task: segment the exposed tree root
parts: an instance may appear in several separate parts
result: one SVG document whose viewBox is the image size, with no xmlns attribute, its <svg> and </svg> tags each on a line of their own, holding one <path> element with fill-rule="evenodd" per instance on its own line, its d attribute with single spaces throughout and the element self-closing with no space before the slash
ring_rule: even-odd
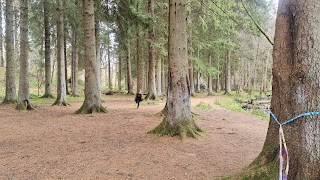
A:
<svg viewBox="0 0 320 180">
<path fill-rule="evenodd" d="M 45 98 L 49 99 L 56 98 L 51 94 L 45 94 L 40 98 Z"/>
<path fill-rule="evenodd" d="M 87 104 L 83 104 L 81 108 L 74 113 L 79 114 L 85 114 L 100 113 L 105 113 L 108 111 L 102 106 L 96 106 L 98 105 L 88 106 Z"/>
<path fill-rule="evenodd" d="M 174 128 L 170 127 L 169 123 L 165 117 L 164 120 L 154 129 L 148 132 L 150 134 L 166 135 L 173 136 L 179 135 L 182 138 L 180 139 L 185 139 L 186 137 L 190 137 L 195 138 L 202 135 L 200 133 L 204 132 L 204 130 L 203 130 L 197 126 L 193 118 L 190 122 L 190 120 L 187 120 L 179 125 L 179 127 Z"/>
<path fill-rule="evenodd" d="M 53 106 L 57 105 L 58 106 L 67 106 L 67 103 L 65 101 L 57 100 L 51 105 Z"/>
</svg>

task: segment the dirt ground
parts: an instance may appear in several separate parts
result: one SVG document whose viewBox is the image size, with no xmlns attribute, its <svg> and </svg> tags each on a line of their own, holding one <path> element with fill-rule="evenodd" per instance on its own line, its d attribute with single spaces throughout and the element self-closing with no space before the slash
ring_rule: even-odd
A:
<svg viewBox="0 0 320 180">
<path fill-rule="evenodd" d="M 187 139 L 182 141 L 177 137 L 161 137 L 154 135 L 146 134 L 146 132 L 157 126 L 163 118 L 153 115 L 163 109 L 165 102 L 144 104 L 138 110 L 133 102 L 134 97 L 115 95 L 113 96 L 103 96 L 108 113 L 104 114 L 80 115 L 73 114 L 82 104 L 82 102 L 76 102 L 67 107 L 54 107 L 49 104 L 40 104 L 37 110 L 27 112 L 14 110 L 12 106 L 0 106 L 0 179 L 84 179 L 123 180 L 127 179 L 166 180 L 190 179 L 195 180 L 218 179 L 222 176 L 239 171 L 247 166 L 260 152 L 265 138 L 268 123 L 253 116 L 242 113 L 236 113 L 214 105 L 214 101 L 221 96 L 214 96 L 208 97 L 203 95 L 192 99 L 192 111 L 200 115 L 196 123 L 206 131 L 202 138 L 194 139 Z M 209 110 L 199 110 L 195 106 L 201 102 L 205 102 L 214 106 Z"/>
</svg>

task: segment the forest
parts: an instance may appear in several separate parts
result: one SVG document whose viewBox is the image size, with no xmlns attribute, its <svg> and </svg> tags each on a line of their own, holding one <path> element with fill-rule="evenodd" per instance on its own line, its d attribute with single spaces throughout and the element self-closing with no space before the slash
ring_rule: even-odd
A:
<svg viewBox="0 0 320 180">
<path fill-rule="evenodd" d="M 0 119 L 0 158 L 0 179 L 277 179 L 320 179 L 320 151 L 320 101 L 319 62 L 320 38 L 318 30 L 320 25 L 320 4 L 317 0 L 303 1 L 275 0 L 71 0 L 0 0 Z"/>
</svg>

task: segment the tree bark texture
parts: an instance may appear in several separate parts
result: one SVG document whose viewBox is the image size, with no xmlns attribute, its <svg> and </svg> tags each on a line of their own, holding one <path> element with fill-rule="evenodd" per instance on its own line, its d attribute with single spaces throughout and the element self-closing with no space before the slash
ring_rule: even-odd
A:
<svg viewBox="0 0 320 180">
<path fill-rule="evenodd" d="M 64 17 L 63 13 L 64 9 L 63 8 L 63 4 L 62 0 L 58 0 L 56 1 L 57 5 L 57 12 L 58 16 L 57 21 L 57 98 L 53 105 L 64 106 L 68 105 L 67 104 L 66 99 L 66 90 L 65 71 L 65 62 L 64 57 L 65 59 L 64 48 Z"/>
<path fill-rule="evenodd" d="M 29 49 L 28 38 L 28 0 L 20 0 L 20 32 L 21 36 L 20 41 L 20 78 L 19 83 L 18 100 L 17 109 L 21 110 L 30 109 L 31 107 L 29 101 L 30 103 L 29 94 L 29 70 L 28 53 Z"/>
<path fill-rule="evenodd" d="M 161 90 L 163 94 L 167 94 L 166 89 L 166 77 L 165 66 L 165 62 L 164 58 L 162 58 L 161 62 L 162 60 L 162 64 L 161 79 Z"/>
<path fill-rule="evenodd" d="M 118 70 L 119 68 L 118 72 L 119 70 L 118 79 L 118 89 L 120 93 L 122 89 L 121 83 L 122 79 L 122 53 L 121 52 L 119 53 L 118 62 L 119 60 L 118 65 Z"/>
<path fill-rule="evenodd" d="M 226 58 L 225 69 L 225 93 L 223 94 L 231 94 L 231 51 L 229 50 L 227 50 Z"/>
<path fill-rule="evenodd" d="M 212 88 L 213 90 L 212 85 L 212 77 L 209 73 L 208 78 L 208 95 L 212 95 L 213 93 L 213 91 Z M 212 64 L 212 57 L 213 56 L 209 55 L 209 65 L 211 68 Z"/>
<path fill-rule="evenodd" d="M 71 82 L 72 90 L 72 96 L 79 96 L 78 89 L 78 70 L 79 54 L 79 50 L 78 46 L 79 46 L 78 40 L 78 36 L 76 31 L 74 28 L 73 33 L 73 39 L 72 54 L 72 78 Z"/>
<path fill-rule="evenodd" d="M 271 104 L 272 111 L 281 122 L 285 121 L 303 113 L 320 110 L 320 65 L 319 61 L 320 41 L 319 31 L 320 27 L 320 6 L 318 0 L 299 1 L 283 0 L 279 2 L 279 6 L 276 23 L 276 29 L 273 54 L 274 63 L 273 64 L 273 92 Z M 319 116 L 310 116 L 305 118 L 301 118 L 293 122 L 283 126 L 290 157 L 290 166 L 288 179 L 304 179 L 317 180 L 320 176 L 320 125 Z M 269 163 L 278 159 L 278 132 L 279 126 L 272 118 L 269 123 L 269 128 L 263 150 L 257 160 L 265 163 Z"/>
<path fill-rule="evenodd" d="M 140 35 L 140 29 L 138 21 L 136 21 L 136 51 L 137 69 L 137 93 L 142 93 L 143 89 L 144 81 L 144 64 L 142 59 L 141 58 L 141 52 Z M 137 11 L 139 11 L 139 4 L 137 1 Z"/>
<path fill-rule="evenodd" d="M 46 98 L 53 98 L 52 91 L 52 87 L 51 78 L 52 80 L 51 73 L 51 68 L 52 64 L 50 54 L 51 56 L 51 51 L 50 38 L 51 34 L 50 33 L 50 26 L 49 19 L 50 13 L 48 0 L 44 0 L 44 26 L 45 30 L 44 34 L 45 42 L 45 94 L 41 97 Z"/>
<path fill-rule="evenodd" d="M 170 135 L 179 135 L 183 138 L 187 136 L 195 137 L 201 130 L 195 123 L 191 114 L 190 95 L 188 68 L 187 42 L 186 21 L 186 0 L 169 0 L 169 47 L 168 51 L 169 65 L 169 76 L 168 91 L 166 109 L 167 113 L 163 121 L 160 125 L 150 132 L 151 133 Z"/>
<path fill-rule="evenodd" d="M 3 38 L 2 33 L 3 35 L 3 29 L 2 24 L 3 26 L 2 22 L 3 12 L 2 14 L 3 6 L 2 1 L 0 1 L 1 2 L 0 7 L 0 67 L 4 67 L 4 63 L 3 52 Z"/>
<path fill-rule="evenodd" d="M 162 61 L 161 58 L 158 57 L 156 63 L 156 88 L 157 94 L 158 96 L 162 96 L 162 89 L 161 84 L 162 72 L 161 74 L 162 68 L 162 63 L 161 65 Z"/>
<path fill-rule="evenodd" d="M 113 89 L 112 79 L 111 74 L 111 51 L 110 42 L 108 42 L 108 47 L 107 45 L 108 51 L 107 49 L 108 57 L 108 77 L 109 87 L 109 91 L 112 91 Z"/>
<path fill-rule="evenodd" d="M 98 67 L 96 56 L 95 22 L 94 7 L 94 1 L 90 0 L 84 0 L 84 8 L 83 12 L 84 20 L 84 34 L 85 56 L 84 54 L 85 62 L 85 98 L 84 102 L 82 106 L 76 113 L 83 113 L 87 114 L 95 112 L 106 112 L 106 109 L 102 106 L 101 102 L 100 93 L 99 81 L 100 77 L 98 77 L 100 69 Z"/>
<path fill-rule="evenodd" d="M 14 53 L 14 33 L 13 28 L 14 24 L 13 19 L 14 14 L 13 9 L 13 0 L 6 0 L 6 13 L 5 11 L 6 17 L 5 21 L 6 23 L 6 32 L 5 30 L 6 42 L 6 84 L 5 97 L 3 101 L 3 103 L 16 103 L 16 86 L 15 82 L 16 72 L 16 63 Z"/>
<path fill-rule="evenodd" d="M 130 95 L 134 94 L 133 89 L 132 71 L 131 70 L 131 52 L 130 41 L 128 38 L 127 43 L 127 83 L 128 93 L 126 94 L 132 94 Z"/>
<path fill-rule="evenodd" d="M 148 10 L 149 14 L 151 17 L 151 22 L 149 28 L 148 36 L 149 42 L 148 41 L 149 56 L 148 83 L 148 92 L 145 99 L 149 99 L 153 100 L 156 99 L 157 95 L 156 87 L 155 70 L 155 51 L 154 44 L 155 38 L 154 19 L 153 20 L 154 14 L 154 0 L 148 0 Z"/>
</svg>

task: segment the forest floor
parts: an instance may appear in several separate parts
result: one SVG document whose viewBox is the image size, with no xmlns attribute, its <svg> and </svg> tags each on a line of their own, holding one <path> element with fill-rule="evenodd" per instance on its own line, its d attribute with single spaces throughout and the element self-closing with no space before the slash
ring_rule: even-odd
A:
<svg viewBox="0 0 320 180">
<path fill-rule="evenodd" d="M 162 121 L 162 117 L 154 115 L 162 110 L 165 104 L 164 100 L 153 103 L 145 102 L 137 109 L 132 96 L 117 95 L 109 96 L 103 95 L 104 105 L 109 111 L 105 114 L 77 115 L 73 113 L 81 106 L 83 102 L 73 102 L 67 107 L 58 107 L 47 104 L 42 104 L 34 111 L 16 111 L 13 106 L 0 106 L 0 179 L 84 179 L 123 180 L 127 179 L 168 180 L 190 179 L 194 180 L 219 179 L 223 176 L 237 172 L 249 165 L 258 155 L 262 148 L 269 123 L 249 114 L 233 112 L 220 107 L 214 104 L 215 100 L 223 98 L 223 96 L 210 96 L 202 95 L 192 98 L 192 111 L 199 115 L 196 123 L 206 131 L 203 136 L 196 139 L 187 138 L 183 141 L 178 137 L 171 137 L 146 134 L 146 132 L 154 128 Z M 213 107 L 208 110 L 202 110 L 195 107 L 201 102 L 209 104 Z"/>
</svg>

